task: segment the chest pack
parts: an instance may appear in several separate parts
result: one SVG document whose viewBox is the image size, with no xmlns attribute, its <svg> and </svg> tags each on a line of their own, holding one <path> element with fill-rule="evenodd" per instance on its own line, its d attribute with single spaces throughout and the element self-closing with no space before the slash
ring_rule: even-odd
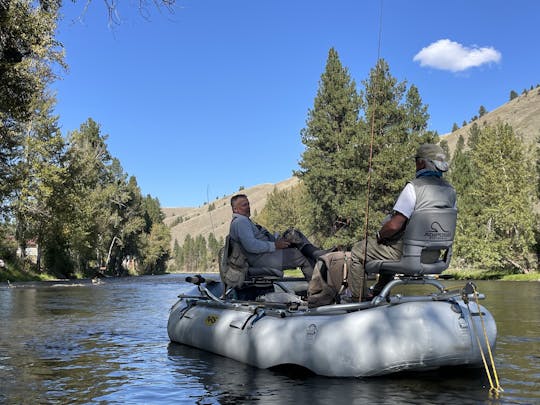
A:
<svg viewBox="0 0 540 405">
<path fill-rule="evenodd" d="M 219 269 L 221 280 L 229 287 L 235 288 L 242 285 L 246 277 L 249 267 L 247 258 L 239 242 L 235 241 L 228 234 L 225 239 L 225 244 L 220 250 L 218 256 Z"/>
<path fill-rule="evenodd" d="M 346 252 L 338 251 L 328 253 L 320 256 L 314 268 L 313 275 L 308 287 L 308 307 L 312 308 L 315 307 L 337 303 L 340 301 L 340 295 L 347 287 L 347 281 L 348 273 L 351 263 L 351 252 Z"/>
</svg>

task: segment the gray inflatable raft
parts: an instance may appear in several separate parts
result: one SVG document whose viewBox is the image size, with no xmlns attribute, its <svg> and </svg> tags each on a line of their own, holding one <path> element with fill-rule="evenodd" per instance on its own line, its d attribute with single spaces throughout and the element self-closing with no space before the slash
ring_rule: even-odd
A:
<svg viewBox="0 0 540 405">
<path fill-rule="evenodd" d="M 406 370 L 413 371 L 429 370 L 445 366 L 481 367 L 482 363 L 481 351 L 494 350 L 497 331 L 495 321 L 487 309 L 478 304 L 479 294 L 468 285 L 463 290 L 448 292 L 438 280 L 394 280 L 373 302 L 333 305 L 310 309 L 289 291 L 270 293 L 264 302 L 244 302 L 220 299 L 222 285 L 218 282 L 195 284 L 189 292 L 180 296 L 178 302 L 171 308 L 168 324 L 168 333 L 171 341 L 191 346 L 261 368 L 292 364 L 306 368 L 319 375 L 338 377 L 360 377 L 382 375 Z M 388 293 L 396 284 L 420 284 L 433 284 L 439 292 L 425 296 L 392 296 Z"/>
</svg>

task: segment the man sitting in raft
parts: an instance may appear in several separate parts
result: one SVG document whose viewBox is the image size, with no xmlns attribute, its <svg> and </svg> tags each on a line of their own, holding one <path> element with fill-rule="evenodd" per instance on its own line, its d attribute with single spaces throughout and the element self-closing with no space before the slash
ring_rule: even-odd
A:
<svg viewBox="0 0 540 405">
<path fill-rule="evenodd" d="M 231 198 L 231 205 L 233 213 L 229 234 L 232 239 L 240 243 L 244 250 L 250 267 L 267 267 L 279 270 L 293 269 L 299 267 L 307 281 L 311 279 L 314 265 L 318 257 L 327 252 L 316 247 L 300 232 L 296 230 L 287 230 L 282 237 L 276 237 L 263 227 L 250 220 L 250 204 L 246 194 L 237 194 Z"/>
<path fill-rule="evenodd" d="M 367 257 L 365 254 L 366 240 L 357 243 L 353 246 L 351 254 L 352 258 L 351 273 L 349 277 L 349 287 L 354 301 L 360 301 L 363 295 L 370 299 L 379 294 L 387 283 L 393 279 L 393 275 L 379 275 L 377 283 L 371 287 L 368 294 L 364 294 L 364 258 L 368 262 L 372 260 L 384 260 L 399 261 L 402 253 L 402 242 L 401 237 L 409 219 L 414 210 L 422 208 L 451 208 L 456 206 L 456 191 L 449 183 L 442 178 L 443 172 L 448 171 L 448 165 L 444 151 L 439 145 L 431 144 L 423 144 L 418 148 L 415 156 L 416 166 L 416 178 L 406 184 L 393 207 L 393 212 L 377 234 L 376 239 L 368 238 L 367 245 Z M 427 264 L 431 258 L 423 258 Z M 435 261 L 437 256 L 430 260 Z M 432 254 L 437 255 L 436 250 Z"/>
</svg>

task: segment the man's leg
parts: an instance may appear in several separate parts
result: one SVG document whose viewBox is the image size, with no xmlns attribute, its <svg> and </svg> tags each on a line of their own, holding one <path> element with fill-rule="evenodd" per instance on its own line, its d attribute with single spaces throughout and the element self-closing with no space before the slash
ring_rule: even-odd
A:
<svg viewBox="0 0 540 405">
<path fill-rule="evenodd" d="M 290 247 L 296 248 L 309 260 L 312 267 L 314 267 L 317 261 L 320 256 L 330 252 L 334 251 L 334 248 L 325 250 L 312 244 L 303 233 L 298 230 L 294 228 L 289 228 L 284 232 L 283 236 L 286 240 L 290 242 Z"/>
<path fill-rule="evenodd" d="M 351 253 L 351 267 L 348 278 L 349 289 L 351 293 L 353 302 L 360 302 L 365 295 L 365 272 L 363 262 L 364 262 L 365 240 L 364 240 L 354 244 Z"/>
<path fill-rule="evenodd" d="M 290 248 L 286 249 L 279 249 L 274 252 L 261 254 L 249 261 L 252 267 L 269 267 L 281 270 L 293 269 L 300 267 L 303 274 L 307 281 L 311 280 L 313 268 L 308 259 L 296 248 Z"/>
<path fill-rule="evenodd" d="M 400 241 L 393 245 L 389 246 L 377 243 L 376 239 L 368 238 L 367 247 L 367 256 L 365 253 L 365 240 L 354 245 L 351 252 L 352 262 L 350 280 L 350 289 L 354 299 L 359 300 L 362 295 L 362 291 L 365 290 L 364 259 L 368 262 L 372 260 L 399 260 L 402 253 L 402 244 Z M 384 286 L 393 279 L 393 275 L 380 275 L 378 281 L 373 287 L 373 294 L 378 295 Z"/>
</svg>

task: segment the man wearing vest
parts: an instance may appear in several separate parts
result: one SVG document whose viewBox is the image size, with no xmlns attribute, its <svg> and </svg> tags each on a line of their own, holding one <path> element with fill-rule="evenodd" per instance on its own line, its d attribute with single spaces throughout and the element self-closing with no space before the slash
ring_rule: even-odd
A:
<svg viewBox="0 0 540 405">
<path fill-rule="evenodd" d="M 240 243 L 245 252 L 250 267 L 261 268 L 271 268 L 281 271 L 299 267 L 307 281 L 311 280 L 314 265 L 318 257 L 327 252 L 316 247 L 300 232 L 296 230 L 287 230 L 282 237 L 277 237 L 261 226 L 250 220 L 250 205 L 247 196 L 243 194 L 237 194 L 231 198 L 231 205 L 233 213 L 229 234 L 231 239 Z"/>
<path fill-rule="evenodd" d="M 445 153 L 439 145 L 431 144 L 423 144 L 418 148 L 415 156 L 416 166 L 416 178 L 406 184 L 394 205 L 392 213 L 376 235 L 376 239 L 368 238 L 367 243 L 367 255 L 365 254 L 366 242 L 362 241 L 355 244 L 352 249 L 352 258 L 351 273 L 349 279 L 349 286 L 353 301 L 360 301 L 363 296 L 369 299 L 379 294 L 387 283 L 393 279 L 393 275 L 380 275 L 376 284 L 371 287 L 369 292 L 365 291 L 364 260 L 382 260 L 399 261 L 402 253 L 402 244 L 401 237 L 409 219 L 414 210 L 425 208 L 451 208 L 456 206 L 456 191 L 442 176 L 448 169 Z M 422 257 L 422 261 L 427 263 L 436 261 L 438 255 L 435 250 L 434 257 Z"/>
</svg>

